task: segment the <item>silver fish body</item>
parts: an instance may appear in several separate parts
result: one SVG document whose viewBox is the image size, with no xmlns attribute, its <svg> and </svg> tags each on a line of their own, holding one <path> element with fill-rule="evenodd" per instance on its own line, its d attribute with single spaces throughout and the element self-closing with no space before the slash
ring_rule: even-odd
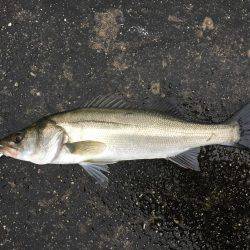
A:
<svg viewBox="0 0 250 250">
<path fill-rule="evenodd" d="M 64 130 L 68 137 L 70 143 L 81 141 L 96 141 L 104 143 L 106 147 L 104 151 L 100 153 L 87 158 L 83 155 L 81 157 L 72 155 L 64 149 L 53 162 L 62 164 L 77 163 L 84 161 L 91 162 L 115 162 L 127 160 L 145 159 L 166 158 L 179 154 L 192 148 L 214 144 L 232 145 L 239 140 L 239 127 L 236 123 L 223 125 L 203 125 L 185 122 L 157 113 L 128 110 L 88 109 L 84 109 L 58 115 L 49 118 Z"/>
<path fill-rule="evenodd" d="M 198 156 L 200 147 L 207 145 L 217 144 L 250 148 L 250 104 L 247 105 L 229 121 L 223 124 L 213 125 L 200 124 L 183 121 L 172 116 L 168 116 L 162 113 L 128 109 L 121 106 L 121 101 L 105 100 L 96 102 L 98 105 L 64 113 L 57 114 L 43 119 L 24 130 L 20 131 L 0 140 L 0 154 L 22 160 L 29 161 L 39 164 L 79 164 L 93 177 L 101 184 L 106 184 L 108 179 L 104 173 L 109 171 L 107 165 L 121 161 L 141 159 L 147 159 L 166 158 L 183 167 L 195 170 L 199 170 Z"/>
</svg>

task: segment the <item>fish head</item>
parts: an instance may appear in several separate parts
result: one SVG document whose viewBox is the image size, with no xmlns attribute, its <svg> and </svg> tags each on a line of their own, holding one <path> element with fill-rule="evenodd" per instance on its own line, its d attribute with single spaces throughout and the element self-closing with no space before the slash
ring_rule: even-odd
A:
<svg viewBox="0 0 250 250">
<path fill-rule="evenodd" d="M 21 160 L 28 161 L 38 164 L 43 164 L 52 163 L 53 159 L 59 154 L 65 139 L 64 132 L 61 128 L 54 124 L 49 122 L 42 122 L 34 124 L 28 128 L 10 135 L 0 141 L 0 154 L 17 159 Z"/>
<path fill-rule="evenodd" d="M 35 145 L 37 144 L 38 138 L 37 131 L 33 128 L 27 128 L 29 129 L 22 130 L 18 132 L 16 132 L 0 140 L 0 154 L 17 159 L 24 160 L 30 155 L 34 154 L 34 153 L 36 149 Z"/>
</svg>

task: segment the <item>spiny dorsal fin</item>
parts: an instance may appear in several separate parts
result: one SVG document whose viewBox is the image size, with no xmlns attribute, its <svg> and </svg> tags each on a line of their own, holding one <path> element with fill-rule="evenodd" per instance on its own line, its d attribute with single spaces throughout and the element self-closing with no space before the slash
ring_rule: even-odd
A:
<svg viewBox="0 0 250 250">
<path fill-rule="evenodd" d="M 90 101 L 84 105 L 84 108 L 107 108 L 118 109 L 122 109 L 131 108 L 130 104 L 129 104 L 125 101 L 124 101 L 123 97 L 116 95 L 106 95 L 104 96 L 98 96 Z"/>
<path fill-rule="evenodd" d="M 178 155 L 173 157 L 167 158 L 171 161 L 177 164 L 182 167 L 191 169 L 193 170 L 200 171 L 198 159 L 199 154 L 200 150 L 200 148 L 193 148 Z"/>
<path fill-rule="evenodd" d="M 81 141 L 77 142 L 71 143 L 66 143 L 65 145 L 69 150 L 72 154 L 80 155 L 84 155 L 86 158 L 86 159 L 101 153 L 105 150 L 106 146 L 106 144 L 101 142 L 95 141 Z"/>
<path fill-rule="evenodd" d="M 113 94 L 109 94 L 111 95 L 98 96 L 85 104 L 83 108 L 95 108 L 126 109 L 135 109 L 148 111 L 152 111 L 164 113 L 177 118 L 181 118 L 182 116 L 179 111 L 176 104 L 173 99 L 174 98 L 169 98 L 166 100 L 161 99 L 154 101 L 150 100 L 147 98 L 138 105 L 135 104 L 133 105 L 124 100 L 124 97 L 117 95 Z"/>
<path fill-rule="evenodd" d="M 107 165 L 96 165 L 91 163 L 83 162 L 78 164 L 83 167 L 88 173 L 91 176 L 96 180 L 96 184 L 97 183 L 104 187 L 107 187 L 108 181 L 108 179 L 104 173 L 101 172 L 110 173 Z"/>
</svg>

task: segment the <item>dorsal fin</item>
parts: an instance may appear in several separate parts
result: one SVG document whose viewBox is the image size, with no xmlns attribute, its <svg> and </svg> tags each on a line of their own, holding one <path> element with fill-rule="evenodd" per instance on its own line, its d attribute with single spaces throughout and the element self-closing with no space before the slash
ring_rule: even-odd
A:
<svg viewBox="0 0 250 250">
<path fill-rule="evenodd" d="M 177 118 L 182 118 L 183 116 L 177 106 L 177 105 L 176 101 L 172 98 L 167 98 L 167 101 L 164 97 L 164 99 L 161 98 L 156 100 L 145 99 L 143 103 L 144 108 L 142 109 L 147 110 L 154 111 L 163 113 Z"/>
<path fill-rule="evenodd" d="M 116 95 L 106 95 L 104 96 L 98 96 L 85 104 L 84 107 L 87 108 L 105 108 L 122 109 L 131 108 L 130 104 L 125 101 L 124 101 L 123 97 Z"/>
<path fill-rule="evenodd" d="M 111 95 L 98 96 L 94 98 L 88 102 L 84 105 L 84 108 L 91 108 L 124 109 L 135 109 L 148 111 L 152 111 L 164 113 L 177 118 L 181 118 L 182 116 L 179 111 L 176 104 L 172 98 L 164 99 L 155 100 L 153 101 L 148 98 L 146 98 L 141 102 L 137 105 L 131 105 L 133 104 L 127 102 L 122 96 L 114 94 L 109 94 Z"/>
</svg>

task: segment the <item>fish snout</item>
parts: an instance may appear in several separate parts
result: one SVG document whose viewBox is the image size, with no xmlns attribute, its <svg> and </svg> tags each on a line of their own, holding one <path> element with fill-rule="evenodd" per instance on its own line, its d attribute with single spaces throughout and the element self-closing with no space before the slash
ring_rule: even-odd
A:
<svg viewBox="0 0 250 250">
<path fill-rule="evenodd" d="M 7 143 L 3 141 L 0 141 L 0 156 L 3 155 L 14 158 L 18 158 L 17 157 L 19 153 L 17 149 L 13 148 L 13 144 L 12 146 L 11 143 Z"/>
</svg>

